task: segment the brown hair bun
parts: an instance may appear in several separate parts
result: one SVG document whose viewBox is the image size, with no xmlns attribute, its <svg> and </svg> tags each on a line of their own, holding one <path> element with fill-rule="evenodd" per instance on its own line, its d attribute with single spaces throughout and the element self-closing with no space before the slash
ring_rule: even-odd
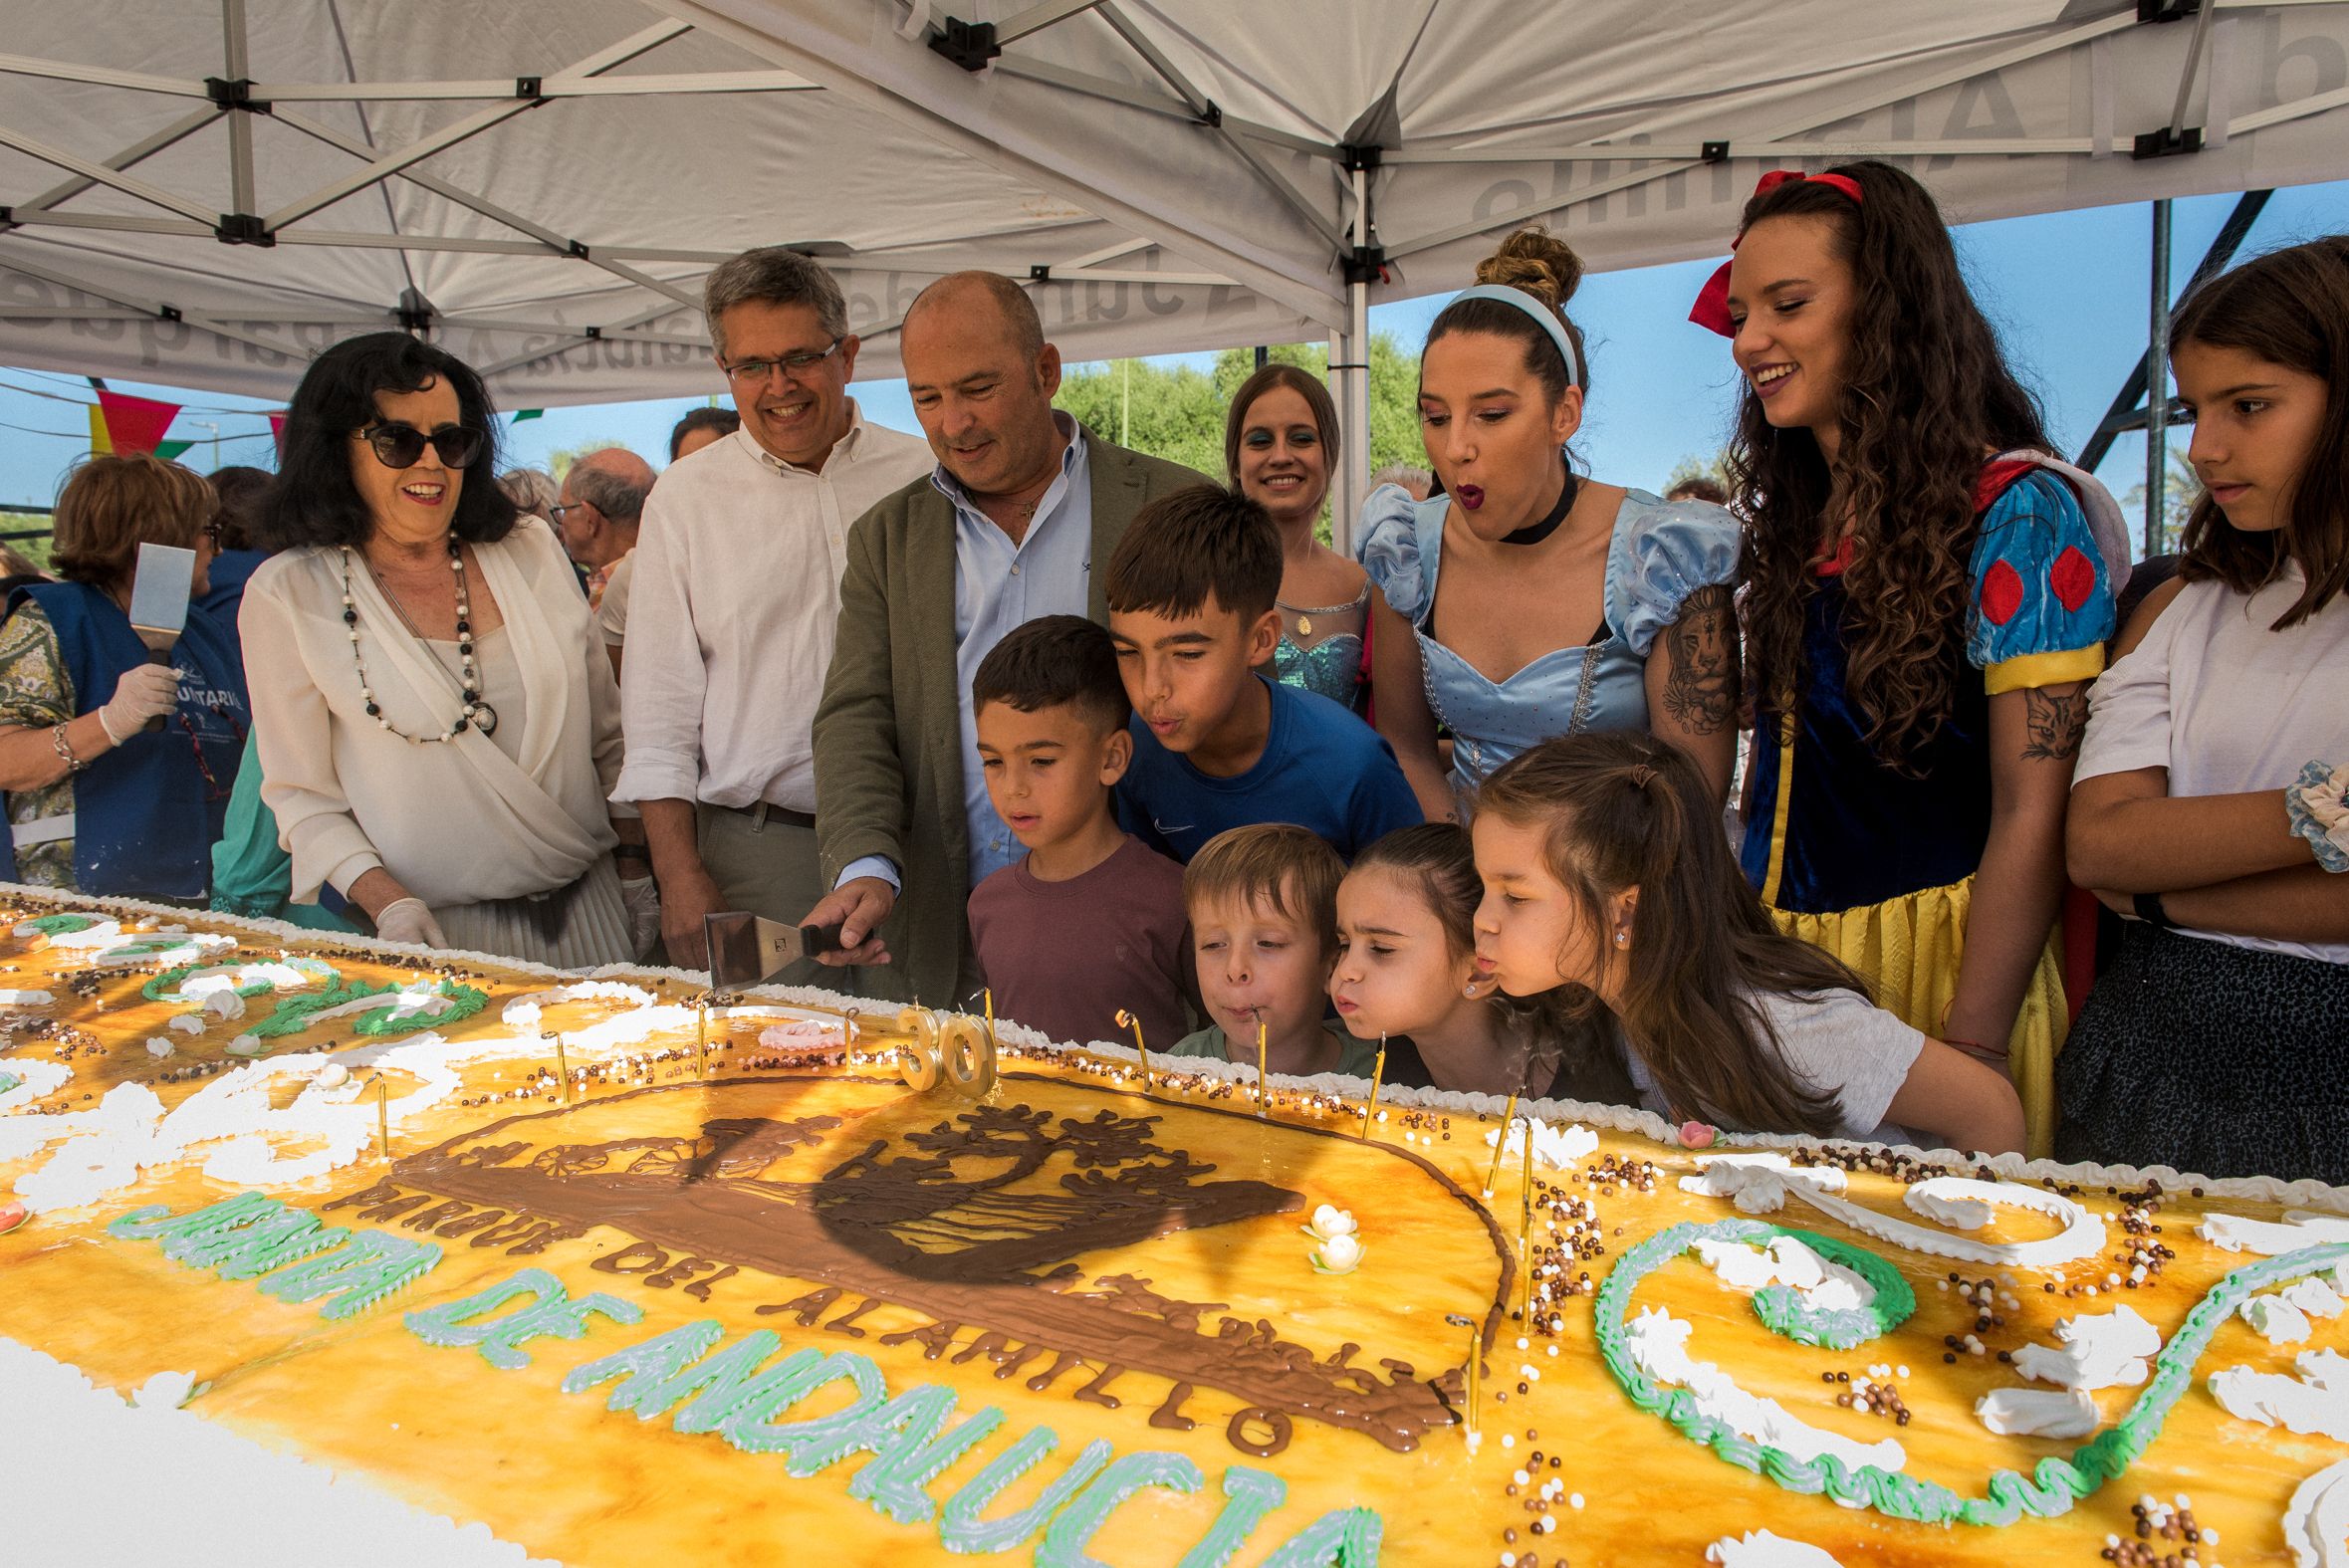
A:
<svg viewBox="0 0 2349 1568">
<path fill-rule="evenodd" d="M 1517 288 L 1560 311 L 1573 296 L 1584 274 L 1584 263 L 1571 246 L 1550 234 L 1544 226 L 1530 225 L 1510 235 L 1495 253 L 1478 263 L 1474 278 L 1478 285 L 1499 285 Z"/>
</svg>

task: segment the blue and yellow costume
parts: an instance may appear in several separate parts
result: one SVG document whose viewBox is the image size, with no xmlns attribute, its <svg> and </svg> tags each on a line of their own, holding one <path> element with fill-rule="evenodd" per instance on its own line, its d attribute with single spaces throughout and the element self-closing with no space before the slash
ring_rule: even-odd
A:
<svg viewBox="0 0 2349 1568">
<path fill-rule="evenodd" d="M 2084 680 L 2100 674 L 2115 620 L 2111 567 L 2117 511 L 2099 489 L 2090 499 L 2108 536 L 2101 545 L 2073 485 L 2033 457 L 1996 459 L 1985 471 L 1976 494 L 1981 520 L 1971 561 L 1975 591 L 1965 656 L 1982 678 L 1959 680 L 1952 711 L 1930 741 L 1912 752 L 1906 772 L 1882 764 L 1867 739 L 1868 720 L 1847 692 L 1845 554 L 1823 563 L 1805 609 L 1802 686 L 1789 711 L 1763 698 L 1757 723 L 1753 787 L 1742 865 L 1780 928 L 1836 956 L 1872 982 L 1878 1004 L 1929 1035 L 1940 1034 L 1960 977 L 1972 883 L 1988 841 L 1993 809 L 1989 699 L 2000 693 Z M 2050 932 L 2008 1040 L 2010 1074 L 2022 1099 L 2033 1156 L 2049 1153 L 2054 1128 L 2053 1061 L 2067 1026 L 2058 936 Z"/>
</svg>

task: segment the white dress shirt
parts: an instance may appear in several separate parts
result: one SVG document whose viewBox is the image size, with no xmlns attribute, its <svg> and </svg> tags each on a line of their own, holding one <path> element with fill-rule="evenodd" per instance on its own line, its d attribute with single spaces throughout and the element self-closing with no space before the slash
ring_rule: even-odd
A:
<svg viewBox="0 0 2349 1568">
<path fill-rule="evenodd" d="M 431 908 L 534 894 L 566 885 L 587 872 L 614 842 L 603 798 L 620 769 L 621 736 L 608 656 L 592 637 L 586 600 L 550 526 L 526 515 L 504 542 L 473 548 L 481 578 L 505 616 L 503 629 L 479 644 L 498 723 L 495 741 L 474 730 L 437 745 L 402 738 L 440 734 L 462 706 L 461 687 L 437 652 L 404 630 L 397 610 L 355 559 L 350 574 L 357 622 L 345 623 L 343 552 L 311 546 L 276 555 L 254 573 L 239 611 L 266 803 L 291 854 L 293 900 L 310 902 L 323 882 L 345 893 L 366 870 L 382 867 Z M 359 665 L 383 719 L 366 712 Z"/>
<path fill-rule="evenodd" d="M 743 429 L 679 461 L 661 476 L 646 504 L 632 574 L 622 681 L 627 753 L 614 800 L 687 799 L 739 807 L 761 801 L 810 813 L 816 806 L 811 726 L 833 650 L 846 530 L 872 504 L 928 472 L 935 460 L 923 440 L 863 422 L 851 399 L 849 428 L 819 470 L 802 469 L 767 454 Z"/>
</svg>

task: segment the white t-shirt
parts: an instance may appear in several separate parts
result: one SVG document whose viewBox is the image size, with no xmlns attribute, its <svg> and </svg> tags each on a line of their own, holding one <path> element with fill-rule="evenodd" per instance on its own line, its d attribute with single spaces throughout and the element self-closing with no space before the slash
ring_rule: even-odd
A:
<svg viewBox="0 0 2349 1568">
<path fill-rule="evenodd" d="M 1915 1144 L 1915 1135 L 1884 1118 L 1922 1049 L 1926 1036 L 1897 1016 L 1876 1007 L 1857 993 L 1840 989 L 1807 996 L 1748 992 L 1748 998 L 1764 1013 L 1777 1034 L 1782 1058 L 1791 1071 L 1815 1090 L 1833 1096 L 1839 1117 L 1834 1136 L 1864 1141 Z M 1630 1076 L 1645 1108 L 1670 1119 L 1671 1108 L 1635 1046 L 1625 1051 Z M 1736 1131 L 1788 1131 L 1792 1129 L 1732 1128 Z"/>
<path fill-rule="evenodd" d="M 2157 767 L 2168 769 L 2168 793 L 2174 797 L 2283 789 L 2310 760 L 2349 765 L 2349 596 L 2336 596 L 2323 610 L 2283 632 L 2268 629 L 2302 592 L 2298 567 L 2247 598 L 2213 580 L 2188 584 L 2161 614 L 2141 645 L 2096 681 L 2075 781 Z M 2196 931 L 2194 937 L 2336 963 L 2349 963 L 2349 944 L 2300 943 Z"/>
</svg>

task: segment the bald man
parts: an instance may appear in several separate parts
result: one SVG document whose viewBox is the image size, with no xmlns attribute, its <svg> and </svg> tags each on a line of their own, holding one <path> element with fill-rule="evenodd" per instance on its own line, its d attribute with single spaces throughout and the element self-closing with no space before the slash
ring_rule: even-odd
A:
<svg viewBox="0 0 2349 1568">
<path fill-rule="evenodd" d="M 642 512 L 656 476 L 647 462 L 624 448 L 605 448 L 585 455 L 574 461 L 562 484 L 560 503 L 552 510 L 559 537 L 568 555 L 586 574 L 591 604 L 599 606 L 616 569 L 636 547 Z"/>
<path fill-rule="evenodd" d="M 890 966 L 859 975 L 858 989 L 939 1005 L 958 1004 L 981 984 L 964 912 L 972 888 L 1025 853 L 991 805 L 977 762 L 971 677 L 1002 636 L 1027 620 L 1056 613 L 1107 618 L 1094 573 L 1147 501 L 1208 481 L 1197 472 L 1110 445 L 1052 407 L 1061 364 L 1024 288 L 996 274 L 962 273 L 936 281 L 917 298 L 899 334 L 908 389 L 937 468 L 877 503 L 849 531 L 834 655 L 815 720 L 819 849 L 833 890 L 806 917 L 809 924 L 840 923 L 846 951 L 825 962 Z"/>
</svg>

